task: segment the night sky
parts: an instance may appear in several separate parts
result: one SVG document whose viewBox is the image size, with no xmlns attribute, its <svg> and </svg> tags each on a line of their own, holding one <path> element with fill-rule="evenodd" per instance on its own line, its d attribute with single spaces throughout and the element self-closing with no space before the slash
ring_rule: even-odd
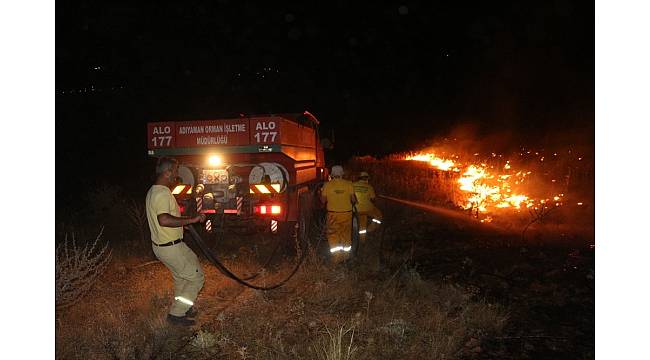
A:
<svg viewBox="0 0 650 360">
<path fill-rule="evenodd" d="M 152 121 L 220 118 L 246 114 L 301 112 L 308 109 L 322 121 L 321 137 L 335 137 L 335 149 L 329 153 L 330 160 L 343 160 L 352 155 L 381 155 L 414 148 L 463 124 L 472 123 L 479 135 L 505 131 L 522 142 L 545 141 L 562 132 L 592 141 L 594 116 L 594 2 L 559 1 L 469 2 L 395 1 L 258 2 L 220 0 L 200 2 L 165 4 L 120 4 L 106 1 L 56 2 L 56 132 L 57 180 L 81 169 L 86 176 L 74 175 L 79 185 L 88 185 L 98 178 L 117 179 L 125 173 L 136 178 L 147 171 L 145 122 Z"/>
</svg>

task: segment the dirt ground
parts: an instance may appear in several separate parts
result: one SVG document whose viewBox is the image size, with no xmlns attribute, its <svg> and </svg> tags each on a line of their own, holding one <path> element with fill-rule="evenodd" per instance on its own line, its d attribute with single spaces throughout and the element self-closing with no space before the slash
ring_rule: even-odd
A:
<svg viewBox="0 0 650 360">
<path fill-rule="evenodd" d="M 482 344 L 484 350 L 478 358 L 547 359 L 589 359 L 594 357 L 594 304 L 595 250 L 592 231 L 569 235 L 551 231 L 542 224 L 522 241 L 520 229 L 502 231 L 497 227 L 484 227 L 470 222 L 454 221 L 446 217 L 428 214 L 401 207 L 393 207 L 387 223 L 386 254 L 412 251 L 414 266 L 423 278 L 475 288 L 477 293 L 488 300 L 504 305 L 509 309 L 510 317 L 502 335 L 486 339 Z M 403 235 L 415 231 L 411 236 Z M 557 228 L 555 223 L 550 228 Z"/>
<path fill-rule="evenodd" d="M 333 267 L 322 258 L 324 243 L 310 253 L 300 270 L 284 287 L 267 292 L 248 289 L 226 278 L 203 259 L 207 282 L 197 301 L 199 313 L 197 326 L 186 328 L 168 325 L 164 318 L 172 297 L 172 280 L 167 270 L 150 255 L 136 258 L 116 258 L 92 291 L 74 306 L 57 311 L 56 348 L 57 358 L 168 359 L 250 359 L 391 359 L 589 359 L 594 357 L 594 249 L 588 238 L 573 237 L 571 242 L 557 241 L 520 243 L 518 232 L 503 232 L 471 222 L 459 221 L 395 205 L 386 204 L 384 229 L 369 236 L 370 250 L 353 266 Z M 256 274 L 273 246 L 273 242 L 239 237 L 229 242 L 211 244 L 220 257 L 237 274 Z M 280 254 L 254 283 L 268 286 L 284 277 L 291 269 L 294 259 Z"/>
</svg>

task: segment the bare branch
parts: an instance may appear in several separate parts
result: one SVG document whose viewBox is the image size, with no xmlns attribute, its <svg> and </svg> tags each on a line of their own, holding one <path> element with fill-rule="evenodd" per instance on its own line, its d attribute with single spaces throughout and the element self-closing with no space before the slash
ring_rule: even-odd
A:
<svg viewBox="0 0 650 360">
<path fill-rule="evenodd" d="M 528 208 L 531 220 L 524 228 L 521 235 L 521 240 L 524 241 L 525 239 L 525 235 L 530 226 L 537 222 L 540 222 L 551 212 L 558 207 L 556 206 L 547 206 L 544 205 L 540 206 L 536 206 Z"/>
<path fill-rule="evenodd" d="M 103 234 L 103 226 L 98 235 L 92 243 L 87 243 L 83 248 L 77 247 L 74 232 L 72 235 L 72 243 L 69 247 L 67 233 L 63 243 L 58 246 L 56 250 L 55 281 L 55 303 L 57 308 L 67 307 L 72 305 L 91 289 L 96 280 L 105 270 L 111 258 L 112 252 L 108 247 L 108 242 L 98 251 L 96 251 L 97 246 Z"/>
</svg>

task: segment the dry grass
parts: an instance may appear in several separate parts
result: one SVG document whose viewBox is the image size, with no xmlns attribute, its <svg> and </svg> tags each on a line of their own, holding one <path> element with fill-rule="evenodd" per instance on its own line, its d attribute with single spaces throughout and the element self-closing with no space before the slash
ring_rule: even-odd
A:
<svg viewBox="0 0 650 360">
<path fill-rule="evenodd" d="M 464 289 L 422 279 L 414 269 L 399 265 L 393 273 L 376 273 L 363 264 L 352 270 L 344 267 L 330 267 L 312 252 L 302 268 L 287 285 L 271 292 L 263 292 L 246 289 L 224 278 L 210 265 L 204 265 L 206 284 L 197 302 L 200 313 L 198 325 L 191 329 L 181 329 L 169 325 L 163 320 L 171 300 L 171 276 L 159 262 L 137 268 L 132 264 L 114 264 L 91 294 L 71 308 L 57 313 L 57 358 L 130 359 L 171 359 L 183 356 L 193 359 L 375 359 L 379 358 L 442 359 L 458 358 L 478 349 L 483 338 L 500 334 L 507 318 L 503 308 L 485 303 Z M 251 255 L 227 261 L 238 272 L 254 272 L 260 267 Z M 270 283 L 286 274 L 291 264 L 285 264 L 255 283 Z M 127 271 L 112 271 L 125 266 Z"/>
<path fill-rule="evenodd" d="M 319 360 L 352 360 L 354 354 L 357 350 L 357 347 L 353 345 L 354 343 L 354 337 L 355 329 L 353 324 L 347 328 L 345 324 L 340 326 L 337 329 L 331 330 L 325 325 L 325 331 L 318 341 L 315 350 Z"/>
<path fill-rule="evenodd" d="M 542 164 L 522 163 L 523 167 L 538 175 L 527 180 L 527 184 L 524 192 L 536 198 L 543 198 L 551 194 L 563 193 L 566 203 L 548 214 L 540 214 L 524 210 L 519 212 L 507 210 L 492 212 L 489 216 L 492 225 L 504 230 L 520 234 L 521 238 L 516 241 L 522 244 L 533 242 L 546 242 L 551 241 L 560 234 L 564 237 L 587 237 L 593 239 L 594 216 L 593 203 L 593 172 L 590 164 L 586 163 L 578 165 L 559 160 L 554 162 L 546 162 Z M 368 157 L 358 157 L 350 160 L 346 167 L 349 174 L 358 174 L 361 170 L 370 172 L 376 193 L 436 206 L 458 210 L 459 214 L 466 213 L 469 219 L 475 213 L 462 209 L 456 204 L 465 203 L 467 195 L 460 191 L 458 184 L 458 174 L 434 169 L 426 163 L 413 161 L 401 161 L 394 159 L 375 159 Z M 575 206 L 578 201 L 584 202 L 584 206 Z M 551 178 L 567 180 L 551 182 Z M 516 245 L 509 241 L 507 245 Z"/>
<path fill-rule="evenodd" d="M 457 203 L 465 197 L 459 190 L 456 173 L 442 171 L 436 171 L 425 163 L 406 161 L 393 161 L 358 158 L 351 161 L 346 167 L 351 174 L 357 174 L 361 170 L 370 172 L 372 176 L 372 183 L 377 194 L 389 194 L 395 197 L 423 202 L 428 204 L 455 208 Z"/>
</svg>

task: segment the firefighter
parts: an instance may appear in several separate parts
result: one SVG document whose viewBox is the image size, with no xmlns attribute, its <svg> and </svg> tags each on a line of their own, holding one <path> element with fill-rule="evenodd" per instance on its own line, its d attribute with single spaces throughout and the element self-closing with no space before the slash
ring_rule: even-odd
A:
<svg viewBox="0 0 650 360">
<path fill-rule="evenodd" d="M 358 202 L 356 206 L 358 212 L 359 228 L 359 239 L 361 243 L 362 247 L 368 233 L 373 231 L 381 224 L 382 218 L 382 212 L 375 206 L 374 201 L 376 197 L 373 186 L 369 182 L 369 174 L 365 171 L 360 173 L 359 180 L 353 184 L 354 191 Z"/>
<path fill-rule="evenodd" d="M 187 325 L 192 325 L 196 322 L 191 318 L 195 317 L 197 312 L 193 306 L 196 298 L 204 283 L 204 274 L 196 254 L 183 242 L 183 226 L 205 221 L 205 215 L 201 214 L 194 217 L 181 216 L 179 207 L 172 193 L 170 187 L 175 186 L 178 173 L 178 162 L 172 158 L 160 158 L 156 167 L 156 180 L 149 190 L 146 196 L 146 213 L 151 234 L 152 248 L 155 255 L 172 273 L 174 284 L 174 300 L 167 317 L 168 321 L 174 324 Z"/>
<path fill-rule="evenodd" d="M 331 259 L 334 264 L 338 264 L 348 259 L 352 248 L 352 226 L 353 206 L 356 202 L 353 186 L 352 182 L 342 178 L 344 173 L 343 168 L 337 165 L 332 167 L 331 172 L 331 180 L 324 185 L 321 194 L 321 200 L 326 203 L 327 213 L 327 237 L 330 248 Z"/>
<path fill-rule="evenodd" d="M 381 257 L 380 244 L 376 241 L 366 243 L 367 234 L 375 230 L 382 222 L 383 217 L 381 212 L 374 203 L 376 196 L 373 186 L 369 184 L 369 175 L 366 171 L 359 173 L 359 180 L 353 184 L 356 197 L 358 201 L 356 207 L 358 212 L 359 230 L 359 239 L 360 243 L 358 252 L 371 269 L 379 270 L 383 268 L 381 264 Z"/>
</svg>

